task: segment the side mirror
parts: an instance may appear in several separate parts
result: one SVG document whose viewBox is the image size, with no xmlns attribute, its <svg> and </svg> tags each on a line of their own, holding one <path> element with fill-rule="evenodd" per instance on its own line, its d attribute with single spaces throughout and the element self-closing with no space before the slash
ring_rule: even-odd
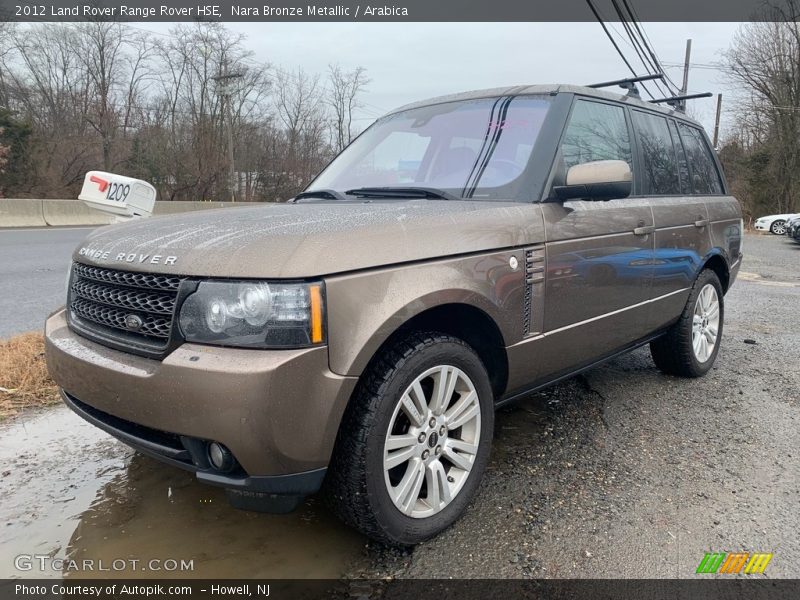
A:
<svg viewBox="0 0 800 600">
<path fill-rule="evenodd" d="M 553 192 L 557 199 L 561 201 L 572 199 L 605 200 L 625 198 L 631 195 L 632 187 L 632 173 L 629 165 L 626 161 L 618 160 L 601 160 L 576 165 L 569 168 L 566 177 L 566 185 L 553 187 Z"/>
</svg>

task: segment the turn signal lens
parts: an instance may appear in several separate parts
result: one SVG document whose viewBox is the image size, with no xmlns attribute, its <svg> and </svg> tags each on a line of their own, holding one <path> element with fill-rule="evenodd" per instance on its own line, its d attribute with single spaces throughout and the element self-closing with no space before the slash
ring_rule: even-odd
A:
<svg viewBox="0 0 800 600">
<path fill-rule="evenodd" d="M 323 341 L 322 310 L 322 297 L 320 285 L 313 285 L 310 287 L 311 331 L 311 339 L 312 343 L 319 343 Z"/>
</svg>

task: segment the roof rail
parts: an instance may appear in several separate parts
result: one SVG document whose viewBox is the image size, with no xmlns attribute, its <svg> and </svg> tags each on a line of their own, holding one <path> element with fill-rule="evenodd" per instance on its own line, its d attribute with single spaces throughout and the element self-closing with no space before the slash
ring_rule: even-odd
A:
<svg viewBox="0 0 800 600">
<path fill-rule="evenodd" d="M 710 97 L 713 95 L 710 91 L 709 92 L 701 93 L 685 95 L 681 95 L 652 100 L 649 102 L 657 104 L 660 103 L 665 103 L 682 112 L 685 112 L 686 100 Z"/>
<path fill-rule="evenodd" d="M 624 89 L 628 90 L 628 95 L 636 98 L 640 98 L 639 91 L 635 84 L 638 82 L 647 81 L 657 79 L 664 79 L 664 74 L 648 74 L 650 75 L 635 76 L 633 77 L 587 85 L 587 87 L 594 88 L 600 88 L 618 86 Z"/>
</svg>

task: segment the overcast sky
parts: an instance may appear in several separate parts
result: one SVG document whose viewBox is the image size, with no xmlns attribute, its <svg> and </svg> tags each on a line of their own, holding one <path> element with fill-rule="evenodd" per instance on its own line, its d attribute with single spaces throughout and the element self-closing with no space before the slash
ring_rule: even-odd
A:
<svg viewBox="0 0 800 600">
<path fill-rule="evenodd" d="M 598 23 L 227 23 L 226 27 L 244 33 L 256 59 L 289 68 L 301 65 L 306 71 L 324 73 L 329 63 L 337 62 L 346 68 L 365 66 L 371 81 L 363 98 L 365 106 L 360 115 L 359 125 L 364 128 L 377 116 L 399 105 L 433 96 L 468 90 L 509 85 L 541 83 L 566 83 L 585 84 L 630 76 L 628 71 Z M 686 39 L 692 38 L 692 63 L 703 65 L 718 62 L 740 24 L 734 23 L 644 23 L 644 30 L 671 78 L 680 86 Z M 732 89 L 723 72 L 699 66 L 690 71 L 689 92 L 723 92 L 724 100 L 729 100 Z M 691 101 L 690 112 L 712 133 L 716 98 Z M 640 67 L 633 49 L 618 35 L 618 44 L 635 67 Z M 149 23 L 139 26 L 152 31 L 168 32 L 170 24 Z M 622 26 L 616 22 L 611 27 L 624 36 Z M 725 120 L 725 108 L 731 106 L 723 100 L 723 131 Z"/>
</svg>

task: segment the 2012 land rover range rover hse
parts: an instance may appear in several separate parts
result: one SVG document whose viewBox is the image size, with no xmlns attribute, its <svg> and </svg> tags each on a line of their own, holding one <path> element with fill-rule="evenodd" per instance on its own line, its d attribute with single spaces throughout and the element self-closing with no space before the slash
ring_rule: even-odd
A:
<svg viewBox="0 0 800 600">
<path fill-rule="evenodd" d="M 654 363 L 668 374 L 697 378 L 711 369 L 721 345 L 725 295 L 741 262 L 742 227 L 739 203 L 728 194 L 720 166 L 701 127 L 681 113 L 626 96 L 575 86 L 534 86 L 466 93 L 406 106 L 378 120 L 334 160 L 303 193 L 286 203 L 145 219 L 95 230 L 75 252 L 66 306 L 46 322 L 47 361 L 68 405 L 81 416 L 144 453 L 195 473 L 200 481 L 224 487 L 236 507 L 287 510 L 320 488 L 344 520 L 377 540 L 413 545 L 438 533 L 458 519 L 477 490 L 490 453 L 495 407 L 649 342 Z"/>
</svg>

